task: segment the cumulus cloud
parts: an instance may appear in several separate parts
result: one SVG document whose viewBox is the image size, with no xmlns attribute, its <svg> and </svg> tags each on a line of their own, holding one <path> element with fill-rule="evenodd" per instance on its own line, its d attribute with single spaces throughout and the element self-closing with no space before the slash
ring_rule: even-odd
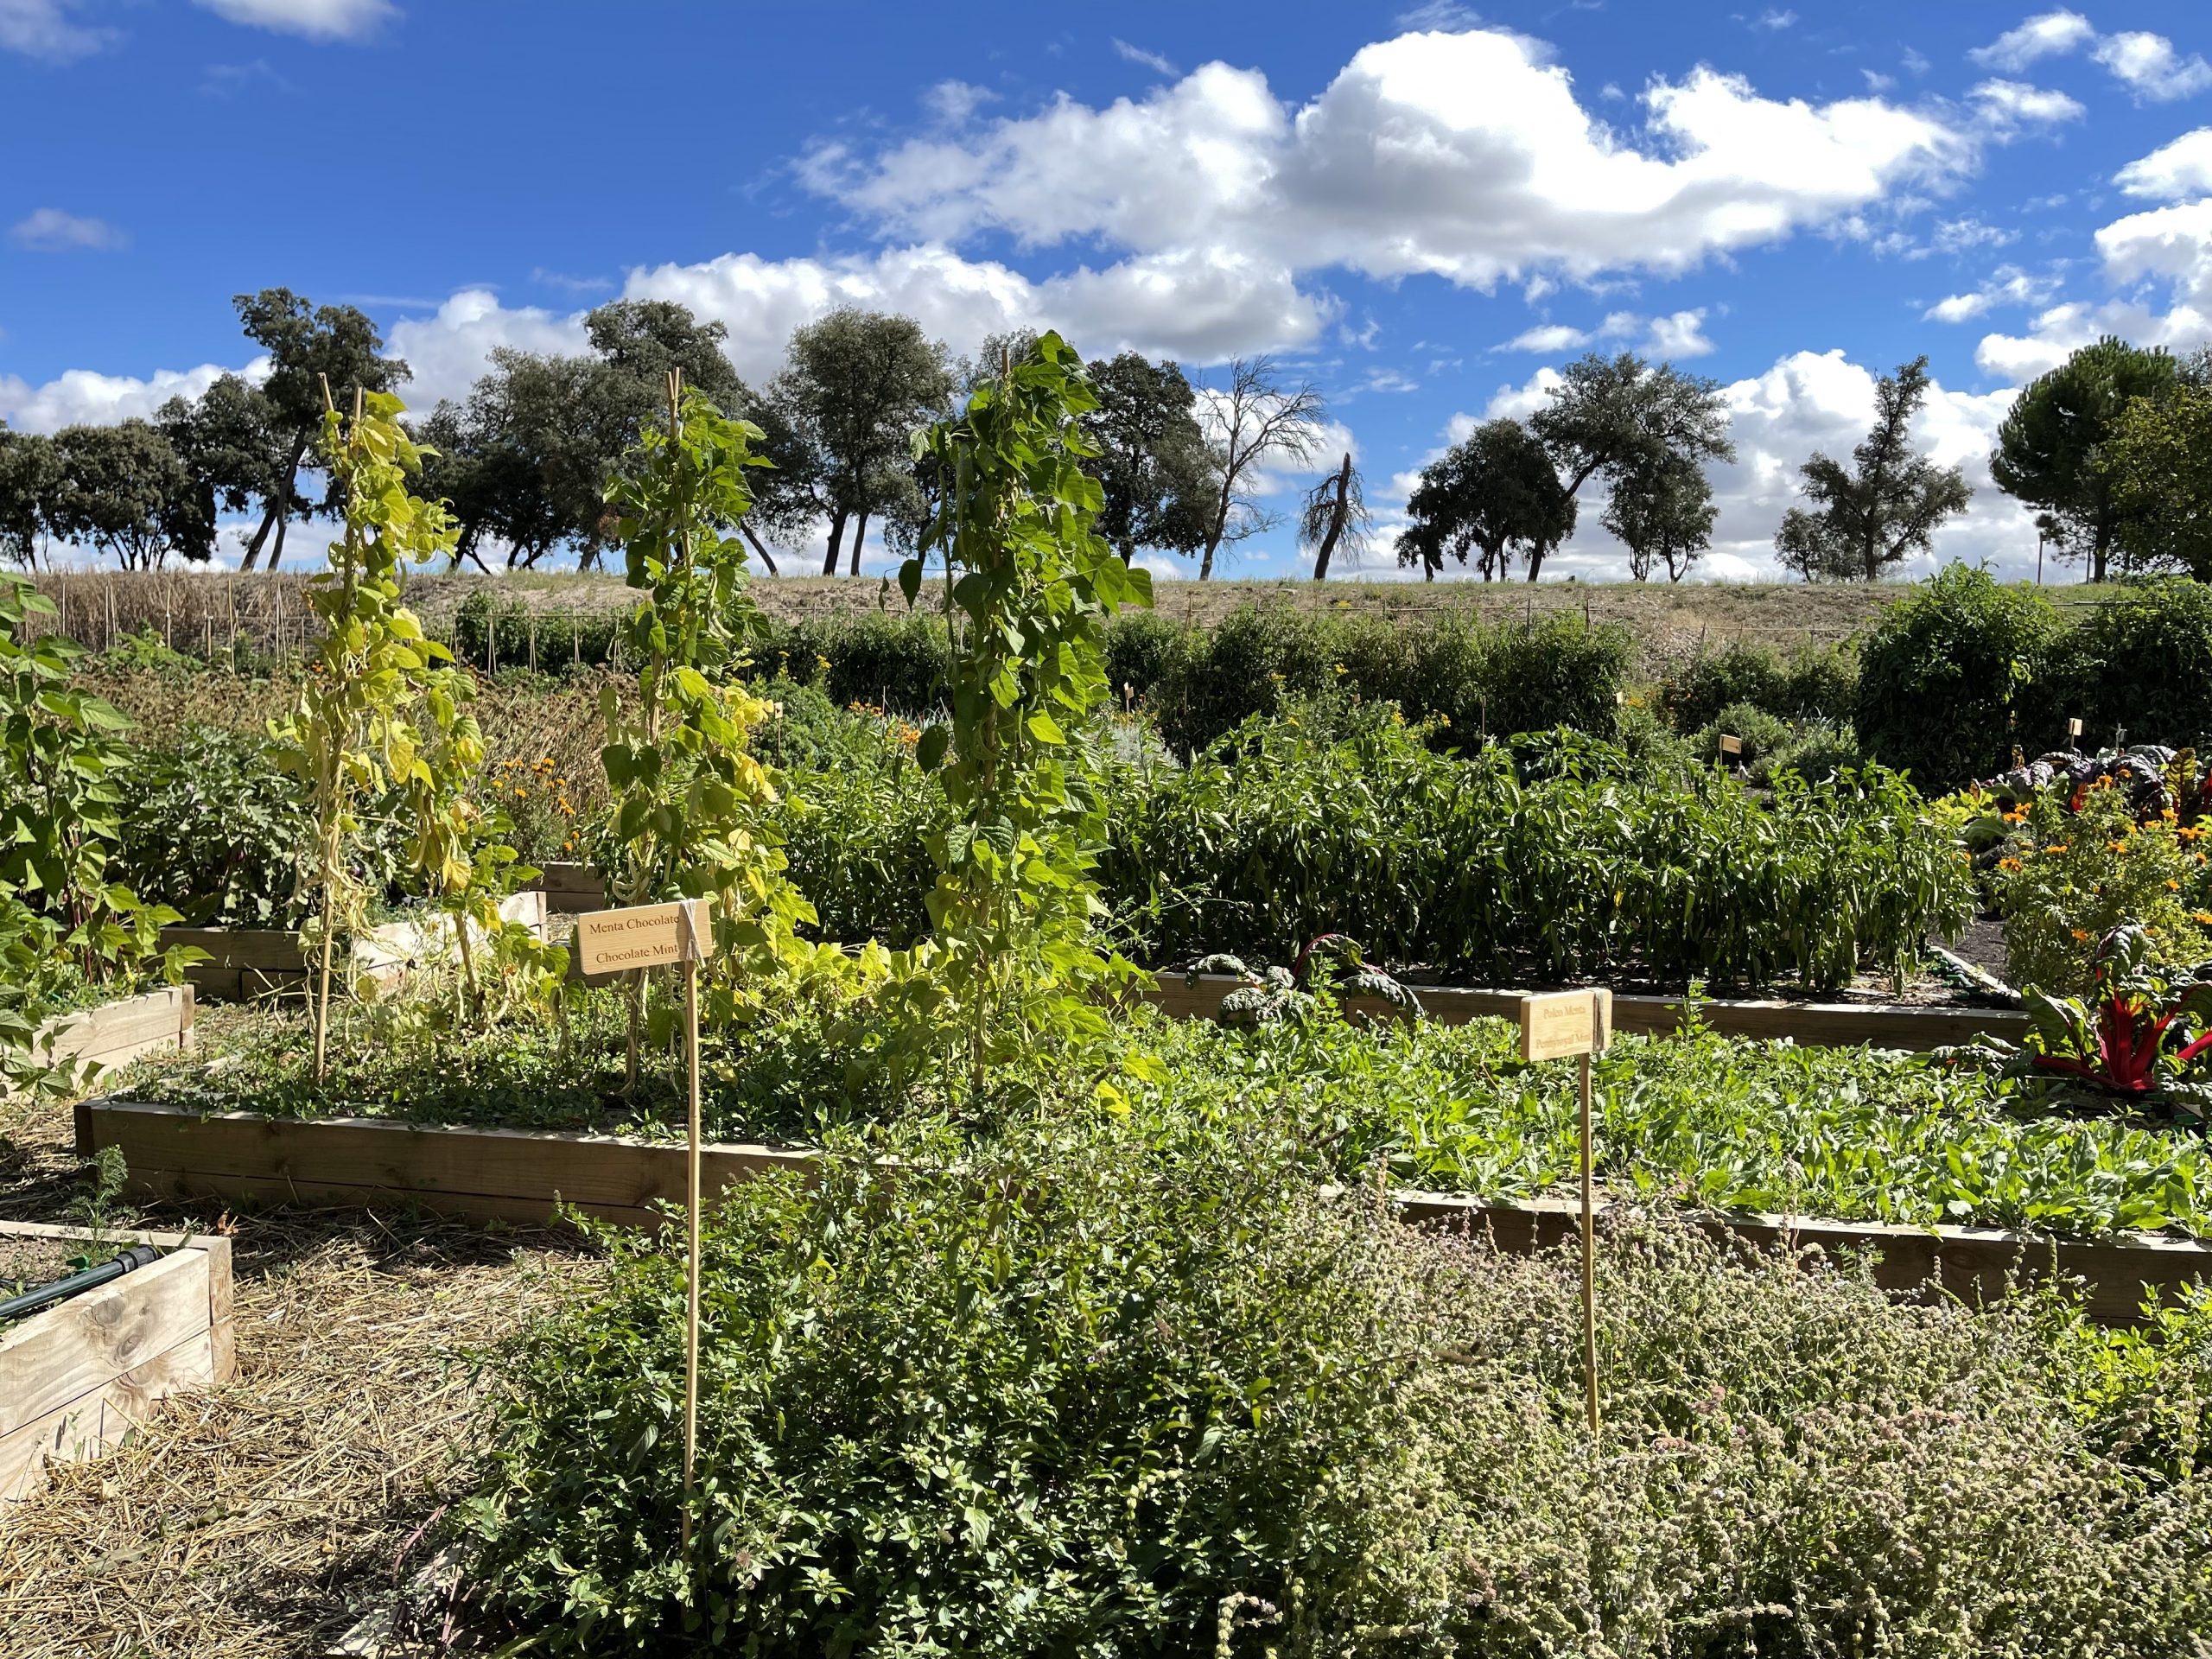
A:
<svg viewBox="0 0 2212 1659">
<path fill-rule="evenodd" d="M 195 0 L 195 3 L 230 22 L 320 41 L 358 40 L 366 37 L 401 15 L 390 0 Z"/>
<path fill-rule="evenodd" d="M 1613 311 L 1592 328 L 1583 329 L 1560 324 L 1545 324 L 1531 327 L 1497 348 L 1502 351 L 1554 354 L 1602 344 L 1638 340 L 1635 349 L 1645 355 L 1679 359 L 1708 354 L 1716 348 L 1701 329 L 1707 310 L 1700 308 L 1646 319 L 1630 311 Z"/>
<path fill-rule="evenodd" d="M 71 61 L 99 51 L 110 37 L 110 31 L 73 22 L 68 0 L 0 0 L 0 49 L 55 62 Z"/>
<path fill-rule="evenodd" d="M 2096 39 L 2096 31 L 2086 17 L 2071 10 L 2059 10 L 2031 16 L 1990 44 L 1969 52 L 1968 58 L 1978 64 L 2008 73 L 2018 73 L 2043 58 L 2072 54 Z"/>
<path fill-rule="evenodd" d="M 257 359 L 240 368 L 231 369 L 208 363 L 186 371 L 159 371 L 146 378 L 111 375 L 86 370 L 70 370 L 52 380 L 34 387 L 16 377 L 0 376 L 0 419 L 16 430 L 48 434 L 73 424 L 107 424 L 130 418 L 149 418 L 172 397 L 198 397 L 221 373 L 238 372 L 257 381 L 267 373 L 266 359 Z"/>
<path fill-rule="evenodd" d="M 13 226 L 8 236 L 16 247 L 32 252 L 55 252 L 118 250 L 129 245 L 126 234 L 99 219 L 74 215 L 54 207 L 41 207 Z"/>
<path fill-rule="evenodd" d="M 2212 192 L 2212 128 L 2199 128 L 2122 168 L 2113 180 L 2125 194 L 2133 197 L 2171 200 Z"/>
<path fill-rule="evenodd" d="M 817 148 L 800 169 L 810 187 L 873 219 L 887 234 L 945 243 L 1001 232 L 1029 249 L 1090 238 L 1143 253 L 1201 246 L 1303 270 L 1338 264 L 1382 278 L 1425 272 L 1482 289 L 1549 271 L 1584 280 L 1614 270 L 1681 271 L 1717 254 L 1775 240 L 1878 204 L 1900 183 L 1942 184 L 1974 165 L 1979 137 L 1935 115 L 1863 97 L 1819 105 L 1763 98 L 1743 79 L 1700 67 L 1679 82 L 1656 81 L 1641 95 L 1649 139 L 1641 149 L 1587 111 L 1542 43 L 1499 29 L 1407 35 L 1363 48 L 1315 99 L 1295 110 L 1276 97 L 1262 74 L 1215 61 L 1143 97 L 1094 108 L 1062 95 L 1040 111 L 864 153 L 842 143 Z"/>
<path fill-rule="evenodd" d="M 2212 67 L 2199 54 L 2181 55 L 2167 37 L 2144 31 L 2124 31 L 2101 35 L 2084 16 L 2062 9 L 2032 16 L 1989 45 L 1967 53 L 1973 61 L 2004 72 L 2017 73 L 2044 58 L 2069 54 L 2087 48 L 2093 60 L 2128 88 L 2139 103 L 2171 101 L 2212 87 Z"/>
<path fill-rule="evenodd" d="M 2063 361 L 2071 352 L 2104 334 L 2113 334 L 2140 344 L 2189 352 L 2212 343 L 2212 197 L 2132 213 L 2098 230 L 2094 238 L 2103 276 L 2116 296 L 2101 303 L 2074 299 L 2037 315 L 2024 335 L 1990 334 L 1977 347 L 1977 362 L 1986 370 L 2017 379 L 2038 375 Z"/>
<path fill-rule="evenodd" d="M 2008 130 L 2049 124 L 2082 118 L 2087 113 L 2083 105 L 2065 93 L 2014 80 L 1997 79 L 1979 83 L 1968 94 L 1986 120 Z"/>
<path fill-rule="evenodd" d="M 1948 296 L 1930 305 L 1922 314 L 1923 321 L 1955 324 L 1979 317 L 2000 304 L 2039 305 L 2050 298 L 2056 286 L 2051 277 L 2032 276 L 2014 266 L 1999 267 L 1985 283 L 1972 291 Z"/>
<path fill-rule="evenodd" d="M 2165 37 L 2140 31 L 2115 34 L 2101 39 L 2093 54 L 2094 59 L 2133 91 L 2139 101 L 2169 101 L 2192 95 L 2212 86 L 2212 66 L 2196 53 L 2182 58 Z"/>
</svg>

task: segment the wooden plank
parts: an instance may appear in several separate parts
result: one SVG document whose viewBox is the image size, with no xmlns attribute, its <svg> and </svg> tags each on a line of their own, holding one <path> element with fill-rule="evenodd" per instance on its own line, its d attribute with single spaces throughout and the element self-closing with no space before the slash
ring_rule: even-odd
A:
<svg viewBox="0 0 2212 1659">
<path fill-rule="evenodd" d="M 2029 1028 L 2026 1014 L 2011 1010 L 1773 1001 L 1706 1001 L 1699 1005 L 1700 1015 L 1716 1032 L 1737 1037 L 1794 1040 L 1803 1046 L 1855 1046 L 1862 1045 L 1916 1051 L 1965 1043 L 1983 1032 L 2018 1042 Z M 1478 1018 L 1517 1019 L 1522 990 L 1414 985 L 1427 1015 L 1445 1025 L 1460 1025 Z M 1228 976 L 1202 976 L 1197 986 L 1186 985 L 1181 974 L 1166 974 L 1145 998 L 1174 1018 L 1208 1018 L 1217 1012 L 1222 997 L 1241 982 Z M 1613 1031 L 1642 1035 L 1671 1034 L 1677 1027 L 1683 1000 L 1675 996 L 1616 994 L 1613 999 Z"/>
<path fill-rule="evenodd" d="M 0 1503 L 27 1497 L 43 1483 L 45 1467 L 49 1462 L 92 1460 L 112 1450 L 146 1420 L 164 1397 L 181 1390 L 219 1381 L 210 1334 L 204 1330 L 60 1408 L 0 1436 Z"/>
<path fill-rule="evenodd" d="M 0 1436 L 47 1416 L 209 1327 L 209 1262 L 204 1252 L 180 1250 L 25 1321 L 0 1338 Z"/>
<path fill-rule="evenodd" d="M 544 862 L 534 884 L 535 889 L 545 894 L 550 910 L 566 914 L 585 913 L 607 907 L 608 899 L 602 880 L 590 866 L 577 862 L 550 861 Z"/>
<path fill-rule="evenodd" d="M 556 1205 L 553 1198 L 396 1189 L 389 1185 L 323 1180 L 296 1180 L 283 1175 L 237 1176 L 194 1171 L 133 1170 L 130 1190 L 149 1198 L 167 1201 L 216 1201 L 233 1205 L 279 1205 L 308 1210 L 386 1211 L 411 1209 L 480 1220 L 504 1221 L 525 1225 L 546 1225 L 556 1218 Z M 667 1217 L 646 1207 L 568 1201 L 575 1209 L 601 1220 L 626 1226 L 656 1227 Z"/>
<path fill-rule="evenodd" d="M 162 946 L 189 945 L 207 951 L 212 960 L 201 969 L 233 971 L 251 969 L 303 974 L 308 965 L 297 932 L 264 929 L 170 926 L 160 930 Z"/>
<path fill-rule="evenodd" d="M 541 1219 L 558 1199 L 596 1209 L 642 1211 L 656 1200 L 681 1201 L 686 1187 L 684 1147 L 632 1137 L 423 1126 L 383 1119 L 283 1120 L 248 1114 L 201 1115 L 175 1107 L 92 1100 L 80 1116 L 90 1151 L 111 1145 L 121 1148 L 135 1183 L 162 1173 L 166 1193 L 192 1192 L 197 1177 L 221 1178 L 198 1190 L 217 1196 L 243 1196 L 238 1181 L 258 1183 L 251 1197 L 337 1199 L 364 1193 L 454 1199 L 480 1197 L 524 1202 Z M 709 1145 L 702 1154 L 702 1179 L 711 1190 L 765 1171 L 808 1168 L 810 1154 L 758 1146 Z"/>
<path fill-rule="evenodd" d="M 1946 1226 L 1930 1229 L 1758 1214 L 1707 1213 L 1676 1217 L 1717 1237 L 1733 1237 L 1768 1248 L 1817 1248 L 1830 1255 L 1866 1251 L 1879 1253 L 1872 1276 L 1885 1291 L 1916 1294 L 1936 1285 L 1972 1303 L 1999 1297 L 2012 1280 L 2080 1279 L 2089 1316 L 2107 1326 L 2137 1324 L 2146 1290 L 2166 1294 L 2190 1284 L 2212 1281 L 2212 1243 L 2140 1235 L 2097 1241 L 2060 1240 L 1988 1228 Z M 1547 1198 L 1500 1205 L 1456 1194 L 1401 1192 L 1392 1194 L 1398 1214 L 1409 1221 L 1453 1225 L 1488 1234 L 1501 1249 L 1519 1255 L 1567 1245 L 1578 1236 L 1580 1210 L 1573 1200 Z"/>
</svg>

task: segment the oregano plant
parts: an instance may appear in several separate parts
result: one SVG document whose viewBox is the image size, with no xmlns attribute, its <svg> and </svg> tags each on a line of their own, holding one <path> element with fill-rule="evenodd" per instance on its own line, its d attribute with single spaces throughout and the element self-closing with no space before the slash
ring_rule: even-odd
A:
<svg viewBox="0 0 2212 1659">
<path fill-rule="evenodd" d="M 916 458 L 938 481 L 938 509 L 899 575 L 911 606 L 932 556 L 944 563 L 950 653 L 947 716 L 925 728 L 916 751 L 922 767 L 936 772 L 954 815 L 930 840 L 938 876 L 927 902 L 933 932 L 901 965 L 900 982 L 918 1014 L 959 1031 L 975 1087 L 992 1064 L 1043 1045 L 1103 1032 L 1103 1001 L 1137 971 L 1096 944 L 1092 925 L 1104 912 L 1091 873 L 1103 825 L 1096 779 L 1093 716 L 1110 698 L 1103 658 L 1104 627 L 1122 606 L 1151 604 L 1149 573 L 1126 566 L 1093 528 L 1103 493 L 1081 463 L 1095 453 L 1077 422 L 1097 404 L 1077 353 L 1053 333 L 976 388 L 963 413 L 917 435 Z"/>
<path fill-rule="evenodd" d="M 750 644 L 766 634 L 766 621 L 746 589 L 747 545 L 736 525 L 753 503 L 747 472 L 769 463 L 753 453 L 760 429 L 723 415 L 709 398 L 671 377 L 669 422 L 645 429 L 639 450 L 611 486 L 629 584 L 642 598 L 620 627 L 624 659 L 636 665 L 632 695 L 610 683 L 601 693 L 607 741 L 601 754 L 611 796 L 597 862 L 618 906 L 686 898 L 711 899 L 717 944 L 702 979 L 709 1026 L 755 1015 L 793 975 L 838 975 L 842 953 L 801 943 L 795 931 L 816 914 L 784 876 L 785 857 L 766 822 L 779 797 L 775 774 L 749 751 L 748 737 L 774 710 L 736 680 Z M 629 1076 L 634 1081 L 645 1001 L 643 972 L 632 976 Z"/>
<path fill-rule="evenodd" d="M 330 987 L 335 941 L 364 925 L 369 893 L 348 859 L 364 799 L 396 788 L 430 799 L 439 791 L 415 717 L 427 674 L 448 653 L 429 639 L 401 597 L 404 570 L 448 552 L 457 531 L 445 506 L 414 496 L 407 481 L 420 472 L 423 453 L 399 422 L 403 404 L 389 393 L 358 392 L 350 421 L 331 407 L 325 416 L 321 452 L 343 511 L 342 531 L 328 550 L 328 569 L 308 580 L 306 600 L 321 627 L 296 709 L 276 729 L 284 763 L 310 786 L 317 836 L 303 874 L 317 902 L 302 936 L 317 970 L 312 1000 L 315 1076 L 327 1071 Z"/>
</svg>

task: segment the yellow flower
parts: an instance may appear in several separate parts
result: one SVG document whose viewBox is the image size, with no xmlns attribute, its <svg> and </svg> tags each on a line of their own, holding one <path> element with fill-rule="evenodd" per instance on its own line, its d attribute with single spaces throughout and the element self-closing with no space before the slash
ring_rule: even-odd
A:
<svg viewBox="0 0 2212 1659">
<path fill-rule="evenodd" d="M 2117 855 L 2125 855 L 2127 849 L 2126 842 L 2122 840 L 2114 840 L 2107 843 L 2107 850 Z"/>
<path fill-rule="evenodd" d="M 817 654 L 816 660 L 817 668 L 823 671 L 829 671 L 832 665 L 830 660 L 824 656 Z"/>
<path fill-rule="evenodd" d="M 2177 880 L 2168 879 L 2164 885 L 2169 891 L 2180 891 L 2180 884 Z"/>
<path fill-rule="evenodd" d="M 2200 925 L 2212 926 L 2212 912 L 2202 910 L 2197 910 L 2192 912 L 2192 918 Z"/>
<path fill-rule="evenodd" d="M 2048 845 L 2043 849 L 2044 854 L 2051 855 L 2064 855 L 2069 849 L 2068 845 L 2063 843 Z"/>
</svg>

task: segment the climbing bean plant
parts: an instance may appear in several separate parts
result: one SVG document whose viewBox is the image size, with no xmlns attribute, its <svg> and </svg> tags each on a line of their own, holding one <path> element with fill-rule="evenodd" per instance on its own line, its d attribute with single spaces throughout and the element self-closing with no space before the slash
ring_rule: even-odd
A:
<svg viewBox="0 0 2212 1659">
<path fill-rule="evenodd" d="M 917 435 L 916 459 L 940 486 L 938 508 L 899 578 L 911 606 L 931 556 L 945 567 L 949 715 L 927 727 L 918 743 L 918 761 L 938 776 L 952 811 L 929 836 L 937 877 L 927 903 L 932 937 L 911 953 L 900 978 L 918 1011 L 961 1032 L 976 1087 L 993 1062 L 1103 1028 L 1099 997 L 1135 971 L 1095 945 L 1091 925 L 1103 912 L 1090 870 L 1102 833 L 1091 717 L 1110 695 L 1103 664 L 1104 626 L 1122 606 L 1151 603 L 1149 574 L 1124 565 L 1092 527 L 1103 495 L 1081 463 L 1094 452 L 1077 423 L 1097 404 L 1076 353 L 1050 333 L 975 391 L 963 412 Z"/>
<path fill-rule="evenodd" d="M 611 796 L 595 857 L 615 904 L 628 906 L 683 898 L 710 898 L 717 944 L 703 982 L 708 1024 L 750 1020 L 784 998 L 793 977 L 836 977 L 844 960 L 836 948 L 805 945 L 794 931 L 816 914 L 784 875 L 785 856 L 766 821 L 779 798 L 775 774 L 749 751 L 748 737 L 773 709 L 736 680 L 749 646 L 766 627 L 745 585 L 747 549 L 735 524 L 753 504 L 747 471 L 768 464 L 752 452 L 760 429 L 722 415 L 703 394 L 671 385 L 671 422 L 646 430 L 640 448 L 611 486 L 629 585 L 642 599 L 620 627 L 625 659 L 637 665 L 632 688 L 603 687 L 601 704 L 607 733 L 602 759 Z M 633 978 L 632 1068 L 645 982 Z"/>
<path fill-rule="evenodd" d="M 435 800 L 442 792 L 416 715 L 430 670 L 448 654 L 428 638 L 401 598 L 404 569 L 450 550 L 456 531 L 446 508 L 412 495 L 406 481 L 420 471 L 423 453 L 400 423 L 401 402 L 386 393 L 358 397 L 350 422 L 333 408 L 326 415 L 320 450 L 343 507 L 343 531 L 329 548 L 329 568 L 308 582 L 308 601 L 321 628 L 293 713 L 275 728 L 284 765 L 308 782 L 315 809 L 317 838 L 304 872 L 317 902 L 302 935 L 318 969 L 313 1003 L 316 1075 L 327 1070 L 329 993 L 335 939 L 362 924 L 369 893 L 347 860 L 363 799 L 399 787 L 420 802 Z M 461 873 L 439 828 L 427 824 L 417 845 L 417 859 L 435 849 L 442 881 Z"/>
</svg>

